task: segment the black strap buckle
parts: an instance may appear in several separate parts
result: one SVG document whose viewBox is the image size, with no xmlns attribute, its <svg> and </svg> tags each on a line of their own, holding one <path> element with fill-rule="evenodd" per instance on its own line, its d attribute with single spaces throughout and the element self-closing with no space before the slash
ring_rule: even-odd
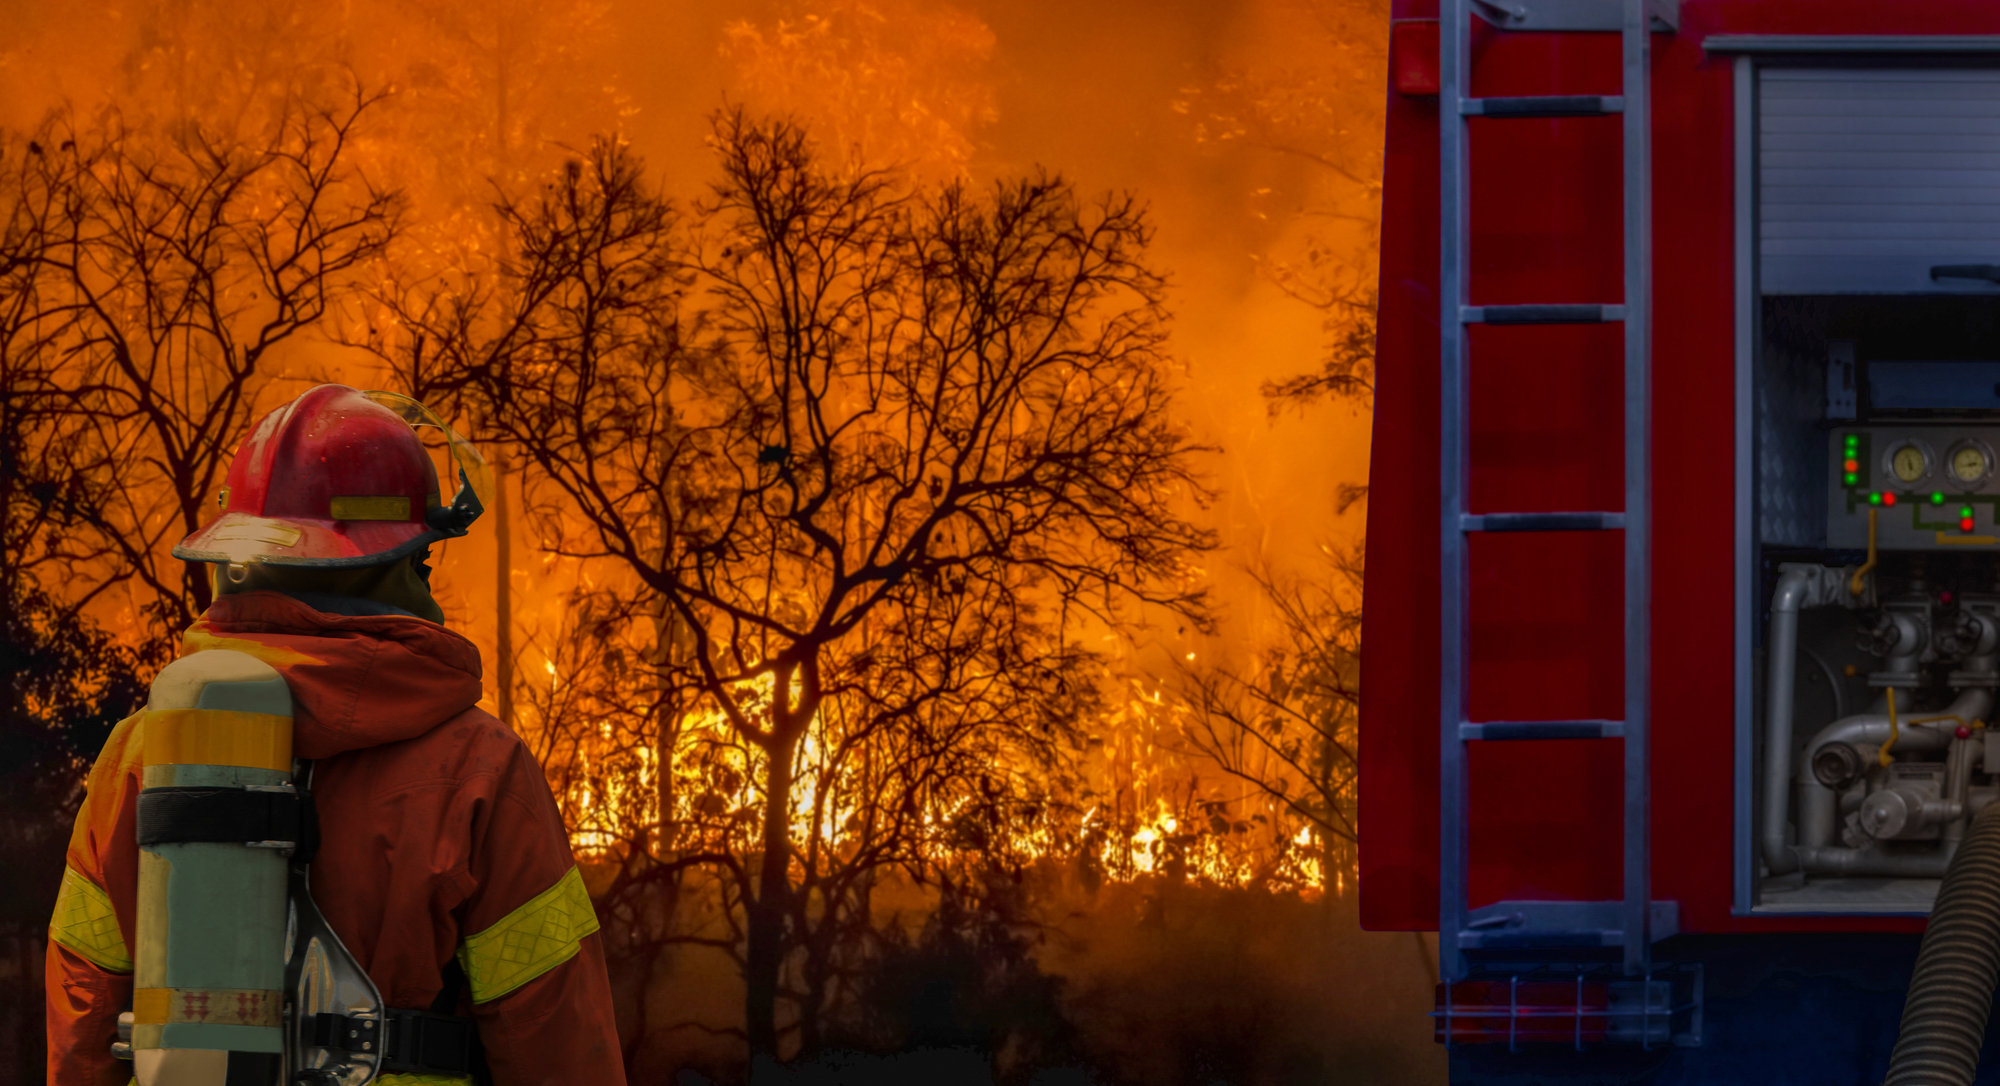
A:
<svg viewBox="0 0 2000 1086">
<path fill-rule="evenodd" d="M 335 1013 L 323 1012 L 314 1014 L 310 1040 L 315 1046 L 361 1053 L 376 1053 L 381 1049 L 380 1023 L 372 1019 L 355 1018 Z"/>
<path fill-rule="evenodd" d="M 446 1075 L 468 1075 L 474 1070 L 477 1041 L 476 1025 L 470 1019 L 421 1011 L 391 1008 L 386 1012 L 388 1035 L 381 1066 L 384 1072 L 407 1072 Z"/>
<path fill-rule="evenodd" d="M 473 1073 L 477 1043 L 476 1025 L 469 1019 L 420 1011 L 390 1008 L 382 1022 L 323 1012 L 315 1015 L 310 1039 L 314 1045 L 354 1052 L 379 1054 L 381 1071 L 388 1073 L 412 1073 L 457 1076 Z"/>
</svg>

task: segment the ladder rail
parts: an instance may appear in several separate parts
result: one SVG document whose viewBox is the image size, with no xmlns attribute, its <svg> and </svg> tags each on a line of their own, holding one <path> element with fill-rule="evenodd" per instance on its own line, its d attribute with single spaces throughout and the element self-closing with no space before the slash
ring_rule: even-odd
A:
<svg viewBox="0 0 2000 1086">
<path fill-rule="evenodd" d="M 1504 723 L 1490 730 L 1469 720 L 1469 538 L 1472 530 L 1624 529 L 1624 720 L 1617 722 L 1550 722 L 1556 732 L 1592 723 L 1600 737 L 1619 737 L 1624 744 L 1622 897 L 1617 910 L 1623 969 L 1631 973 L 1647 972 L 1656 924 L 1651 896 L 1649 732 L 1650 672 L 1650 358 L 1651 306 L 1650 39 L 1654 2 L 1621 0 L 1622 95 L 1617 97 L 1623 132 L 1624 297 L 1617 306 L 1473 306 L 1469 290 L 1469 117 L 1488 115 L 1470 93 L 1470 0 L 1440 0 L 1440 685 L 1440 970 L 1446 983 L 1467 975 L 1472 912 L 1469 902 L 1469 741 L 1538 735 L 1532 722 Z M 1468 504 L 1470 412 L 1468 326 L 1504 315 L 1518 317 L 1505 323 L 1548 323 L 1589 319 L 1623 321 L 1625 508 L 1621 514 L 1470 514 Z M 1524 106 L 1515 116 L 1547 115 Z"/>
<path fill-rule="evenodd" d="M 1458 103 L 1470 96 L 1470 36 L 1468 0 L 1440 0 L 1440 286 L 1440 402 L 1441 420 L 1440 503 L 1440 846 L 1439 965 L 1446 983 L 1466 975 L 1466 956 L 1459 939 L 1469 923 L 1469 779 L 1467 751 L 1459 726 L 1468 719 L 1469 646 L 1466 632 L 1469 613 L 1468 540 L 1461 522 L 1468 512 L 1464 489 L 1469 474 L 1467 329 L 1460 316 L 1469 303 L 1465 246 L 1469 231 L 1468 123 Z"/>
<path fill-rule="evenodd" d="M 1625 486 L 1624 699 L 1624 963 L 1627 973 L 1643 972 L 1650 963 L 1651 928 L 1650 827 L 1650 642 L 1651 384 L 1650 380 L 1651 320 L 1650 12 L 1647 0 L 1624 0 L 1624 23 L 1621 34 L 1623 81 L 1624 304 L 1624 457 Z"/>
</svg>

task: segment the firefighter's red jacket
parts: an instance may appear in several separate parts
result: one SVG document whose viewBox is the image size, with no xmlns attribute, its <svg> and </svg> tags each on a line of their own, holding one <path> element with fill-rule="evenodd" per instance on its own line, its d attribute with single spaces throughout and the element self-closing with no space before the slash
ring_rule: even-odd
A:
<svg viewBox="0 0 2000 1086">
<path fill-rule="evenodd" d="M 625 1082 L 600 938 L 554 799 L 534 756 L 515 733 L 478 707 L 481 668 L 477 649 L 462 636 L 423 620 L 398 616 L 347 617 L 325 614 L 281 593 L 252 592 L 220 598 L 185 636 L 184 652 L 233 648 L 268 662 L 287 678 L 295 706 L 295 756 L 314 760 L 313 786 L 324 839 L 311 868 L 313 896 L 332 927 L 393 1007 L 426 1009 L 441 991 L 443 969 L 456 954 L 467 968 L 469 985 L 458 1012 L 476 1018 L 497 1086 L 618 1085 Z M 137 880 L 136 809 L 140 787 L 143 713 L 119 723 L 94 767 L 71 840 L 47 956 L 49 1082 L 57 1086 L 127 1083 L 132 1065 L 109 1056 L 118 1013 L 129 1005 Z"/>
</svg>

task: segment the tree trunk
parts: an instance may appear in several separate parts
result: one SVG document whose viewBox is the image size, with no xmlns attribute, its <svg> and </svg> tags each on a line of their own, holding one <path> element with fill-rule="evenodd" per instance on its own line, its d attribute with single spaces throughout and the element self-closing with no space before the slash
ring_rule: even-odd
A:
<svg viewBox="0 0 2000 1086">
<path fill-rule="evenodd" d="M 789 872 L 789 800 L 793 784 L 795 750 L 801 731 L 784 728 L 775 735 L 770 749 L 763 831 L 763 848 L 757 897 L 748 910 L 745 972 L 746 988 L 746 1026 L 752 1059 L 762 1056 L 774 1059 L 779 1057 L 776 1009 L 778 983 L 784 956 L 784 925 L 790 897 Z"/>
<path fill-rule="evenodd" d="M 675 812 L 676 801 L 674 767 L 681 713 L 678 702 L 671 702 L 659 688 L 668 685 L 664 675 L 667 664 L 656 665 L 657 730 L 655 740 L 655 795 L 658 824 L 650 843 L 650 852 L 654 859 L 663 862 L 668 858 L 679 836 Z"/>
<path fill-rule="evenodd" d="M 499 452 L 492 461 L 495 501 L 496 581 L 496 677 L 498 718 L 511 729 L 516 726 L 513 708 L 515 658 L 513 640 L 511 513 L 507 487 L 507 472 L 509 465 L 504 452 Z"/>
<path fill-rule="evenodd" d="M 193 614 L 197 617 L 204 614 L 213 601 L 213 588 L 211 577 L 215 571 L 214 567 L 207 563 L 189 563 L 183 578 L 187 592 L 193 600 Z"/>
<path fill-rule="evenodd" d="M 683 708 L 674 692 L 674 677 L 679 665 L 687 659 L 684 630 L 668 596 L 663 593 L 653 599 L 651 616 L 654 635 L 654 647 L 651 661 L 656 711 L 655 764 L 658 826 L 651 842 L 651 852 L 656 860 L 666 860 L 677 839 L 674 763 Z M 661 539 L 654 567 L 666 570 L 672 558 L 672 525 L 677 522 L 670 501 L 663 498 L 658 509 Z"/>
<path fill-rule="evenodd" d="M 497 448 L 491 465 L 495 491 L 494 528 L 496 543 L 496 656 L 497 716 L 510 729 L 516 726 L 513 709 L 515 659 L 513 637 L 511 512 L 507 489 L 508 465 L 505 448 Z M 510 158 L 508 143 L 509 109 L 509 83 L 507 21 L 503 16 L 497 21 L 495 53 L 496 68 L 494 147 L 495 182 L 504 190 L 509 180 Z M 509 254 L 509 241 L 505 219 L 496 208 L 496 250 L 503 265 Z"/>
<path fill-rule="evenodd" d="M 183 581 L 188 599 L 193 600 L 191 617 L 198 618 L 204 614 L 214 599 L 212 576 L 219 571 L 210 563 L 187 563 L 183 572 Z M 187 503 L 183 515 L 184 534 L 191 534 L 201 527 L 200 509 L 207 496 L 193 494 L 193 478 L 176 477 L 177 492 L 184 496 L 183 501 Z"/>
<path fill-rule="evenodd" d="M 805 997 L 799 1009 L 799 1055 L 801 1059 L 810 1059 L 818 1054 L 821 1046 L 821 1013 L 824 1003 L 830 969 L 828 960 L 834 951 L 831 944 L 836 935 L 829 931 L 808 941 L 805 969 Z M 821 924 L 833 924 L 836 918 L 830 914 L 822 917 Z"/>
</svg>

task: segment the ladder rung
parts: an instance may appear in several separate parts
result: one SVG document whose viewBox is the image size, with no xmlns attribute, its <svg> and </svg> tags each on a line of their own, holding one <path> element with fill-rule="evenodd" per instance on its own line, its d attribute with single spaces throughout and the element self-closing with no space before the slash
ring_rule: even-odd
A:
<svg viewBox="0 0 2000 1086">
<path fill-rule="evenodd" d="M 1518 325 L 1600 323 L 1625 320 L 1625 307 L 1621 305 L 1564 304 L 1522 304 L 1514 305 L 1461 306 L 1461 322 L 1469 324 Z"/>
<path fill-rule="evenodd" d="M 1461 516 L 1461 530 L 1468 532 L 1541 532 L 1621 529 L 1625 527 L 1625 515 L 1621 512 L 1548 512 L 1544 513 L 1512 513 L 1470 514 Z"/>
<path fill-rule="evenodd" d="M 1624 107 L 1623 96 L 1565 95 L 1561 96 L 1533 96 L 1470 98 L 1461 100 L 1461 115 L 1501 118 L 1539 118 L 1597 116 L 1621 113 Z"/>
<path fill-rule="evenodd" d="M 1495 721 L 1459 724 L 1460 740 L 1502 741 L 1519 740 L 1616 738 L 1623 736 L 1623 720 L 1562 720 L 1558 721 Z"/>
</svg>

